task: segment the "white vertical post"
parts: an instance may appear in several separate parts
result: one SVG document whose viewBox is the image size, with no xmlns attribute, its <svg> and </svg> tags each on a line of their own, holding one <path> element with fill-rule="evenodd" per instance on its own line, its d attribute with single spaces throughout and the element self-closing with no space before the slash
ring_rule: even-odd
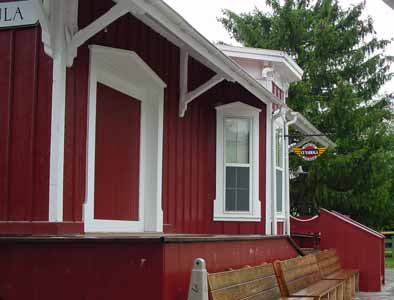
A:
<svg viewBox="0 0 394 300">
<path fill-rule="evenodd" d="M 53 63 L 52 105 L 51 120 L 51 134 L 50 157 L 50 169 L 49 206 L 49 222 L 61 222 L 63 219 L 63 189 L 64 167 L 64 145 L 65 123 L 66 80 L 66 43 L 65 36 L 64 1 L 60 0 L 52 0 L 49 4 L 50 18 L 51 22 L 49 26 L 52 26 L 51 35 L 51 40 Z"/>
<path fill-rule="evenodd" d="M 276 142 L 275 121 L 273 117 L 272 119 L 271 136 L 271 141 L 272 145 L 271 150 L 271 175 L 271 185 L 272 195 L 271 199 L 272 203 L 272 233 L 273 235 L 277 235 L 277 217 L 276 213 L 277 209 L 277 203 L 276 199 L 277 195 L 276 190 Z M 277 112 L 280 113 L 282 112 Z"/>
<path fill-rule="evenodd" d="M 50 161 L 50 179 L 49 202 L 49 222 L 61 222 L 63 219 L 63 191 L 64 157 L 64 146 L 65 124 L 65 93 L 66 69 L 65 58 L 62 54 L 53 59 L 53 78 L 52 97 L 51 130 Z"/>
<path fill-rule="evenodd" d="M 272 233 L 272 199 L 273 195 L 272 190 L 272 167 L 273 169 L 272 160 L 272 128 L 273 124 L 272 111 L 272 104 L 267 104 L 266 125 L 267 126 L 266 131 L 266 204 L 266 234 L 269 235 Z"/>
<path fill-rule="evenodd" d="M 290 188 L 289 186 L 290 182 L 290 178 L 289 174 L 290 170 L 289 165 L 289 139 L 288 135 L 289 131 L 288 130 L 289 126 L 287 121 L 286 123 L 286 119 L 285 117 L 284 136 L 284 144 L 285 154 L 284 152 L 285 158 L 285 164 L 284 168 L 285 180 L 285 208 L 284 206 L 285 212 L 285 224 L 284 233 L 290 235 Z"/>
<path fill-rule="evenodd" d="M 208 274 L 206 268 L 205 260 L 201 258 L 197 258 L 194 262 L 193 267 L 191 274 L 190 284 L 189 285 L 188 300 L 208 300 Z"/>
</svg>

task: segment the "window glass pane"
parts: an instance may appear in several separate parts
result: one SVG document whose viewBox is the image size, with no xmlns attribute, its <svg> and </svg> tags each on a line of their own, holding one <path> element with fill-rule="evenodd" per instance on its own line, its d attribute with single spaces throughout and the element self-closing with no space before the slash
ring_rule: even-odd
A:
<svg viewBox="0 0 394 300">
<path fill-rule="evenodd" d="M 226 163 L 249 163 L 249 146 L 250 124 L 250 120 L 246 119 L 226 118 L 224 126 L 225 126 L 225 147 Z"/>
<path fill-rule="evenodd" d="M 249 194 L 250 188 L 250 167 L 226 167 L 226 201 L 225 211 L 249 211 L 249 203 L 250 198 Z"/>
<path fill-rule="evenodd" d="M 237 186 L 238 188 L 249 189 L 249 182 L 250 184 L 249 177 L 249 168 L 245 167 L 239 167 L 241 168 L 236 168 L 237 172 Z"/>
<path fill-rule="evenodd" d="M 236 190 L 234 189 L 226 189 L 226 211 L 237 211 L 236 206 Z"/>
<path fill-rule="evenodd" d="M 276 166 L 282 168 L 283 166 L 283 131 L 281 128 L 277 128 L 275 133 L 276 149 Z"/>
<path fill-rule="evenodd" d="M 234 189 L 236 188 L 236 168 L 231 167 L 227 167 L 226 170 L 226 188 L 229 189 L 229 188 Z"/>
<path fill-rule="evenodd" d="M 277 169 L 276 172 L 276 211 L 279 212 L 283 212 L 283 171 Z"/>
<path fill-rule="evenodd" d="M 237 160 L 237 120 L 235 119 L 225 119 L 225 146 L 226 162 L 236 162 Z"/>
<path fill-rule="evenodd" d="M 249 211 L 249 189 L 238 189 L 237 192 L 236 196 L 237 200 L 237 211 Z"/>
</svg>

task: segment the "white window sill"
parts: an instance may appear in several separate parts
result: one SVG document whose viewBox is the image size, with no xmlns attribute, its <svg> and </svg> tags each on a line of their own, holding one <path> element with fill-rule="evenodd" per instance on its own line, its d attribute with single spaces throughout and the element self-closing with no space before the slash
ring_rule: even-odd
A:
<svg viewBox="0 0 394 300">
<path fill-rule="evenodd" d="M 246 215 L 242 215 L 236 214 L 238 215 L 230 214 L 225 214 L 221 215 L 215 215 L 213 219 L 215 221 L 223 221 L 242 222 L 261 222 L 261 217 L 259 216 Z"/>
</svg>

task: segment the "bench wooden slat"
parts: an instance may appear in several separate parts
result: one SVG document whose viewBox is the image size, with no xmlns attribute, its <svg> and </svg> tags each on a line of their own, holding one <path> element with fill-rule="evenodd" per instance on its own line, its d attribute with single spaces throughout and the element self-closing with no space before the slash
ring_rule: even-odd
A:
<svg viewBox="0 0 394 300">
<path fill-rule="evenodd" d="M 305 266 L 294 269 L 290 269 L 286 271 L 284 271 L 284 276 L 286 281 L 291 281 L 297 278 L 306 276 L 312 274 L 317 274 L 320 272 L 316 263 L 313 264 L 305 265 Z"/>
<path fill-rule="evenodd" d="M 209 286 L 212 291 L 220 289 L 234 285 L 239 284 L 257 279 L 271 276 L 275 274 L 272 264 L 267 264 L 259 266 L 253 267 L 248 267 L 236 270 L 229 271 L 216 273 L 210 273 L 208 276 L 208 280 Z"/>
<path fill-rule="evenodd" d="M 339 258 L 336 256 L 328 257 L 330 258 L 321 259 L 316 256 L 316 259 L 321 267 L 326 267 L 333 264 L 339 264 Z"/>
<path fill-rule="evenodd" d="M 255 295 L 268 289 L 274 288 L 277 285 L 275 276 L 271 276 L 269 277 L 261 278 L 256 280 L 231 286 L 221 289 L 211 291 L 212 298 L 216 300 L 236 300 L 241 299 Z"/>
<path fill-rule="evenodd" d="M 276 276 L 275 271 L 272 264 L 266 264 L 254 267 L 247 267 L 240 269 L 216 273 L 208 273 L 208 282 L 210 293 L 210 299 L 215 300 L 276 300 L 280 299 L 281 295 Z"/>
<path fill-rule="evenodd" d="M 345 283 L 344 300 L 352 300 L 355 294 L 358 289 L 359 270 L 349 270 L 343 269 L 338 256 L 335 249 L 329 249 L 321 252 L 315 255 L 320 269 L 321 274 L 323 279 L 338 280 L 344 280 Z"/>
<path fill-rule="evenodd" d="M 281 261 L 281 266 L 284 272 L 289 271 L 287 270 L 299 268 L 309 264 L 313 264 L 316 263 L 316 257 L 313 255 L 308 255 L 303 257 L 303 260 L 300 260 L 299 257 L 283 261 Z"/>
<path fill-rule="evenodd" d="M 282 295 L 289 297 L 313 297 L 316 299 L 344 300 L 344 280 L 322 280 L 321 272 L 317 263 L 317 258 L 313 255 L 308 255 L 303 257 L 299 257 L 285 261 L 278 261 L 274 263 L 275 271 L 277 275 Z"/>
<path fill-rule="evenodd" d="M 274 288 L 271 288 L 273 289 L 263 291 L 253 295 L 249 296 L 245 298 L 240 298 L 240 300 L 276 300 L 280 298 L 281 296 L 280 291 L 278 286 Z"/>
<path fill-rule="evenodd" d="M 287 288 L 290 295 L 294 294 L 297 291 L 306 288 L 311 285 L 320 280 L 320 276 L 316 273 L 312 273 L 305 276 L 303 276 L 291 281 L 286 281 Z"/>
<path fill-rule="evenodd" d="M 359 272 L 358 270 L 346 269 L 342 269 L 336 272 L 326 276 L 325 278 L 328 279 L 340 279 L 345 280 L 353 276 Z"/>
<path fill-rule="evenodd" d="M 320 281 L 315 283 L 307 287 L 296 292 L 292 293 L 292 296 L 307 296 L 320 297 L 325 295 L 329 291 L 335 290 L 336 288 L 342 284 L 342 280 L 322 280 Z"/>
<path fill-rule="evenodd" d="M 335 257 L 337 256 L 336 251 L 335 249 L 329 249 L 321 251 L 315 255 L 318 261 L 320 261 L 331 258 L 331 257 Z"/>
</svg>

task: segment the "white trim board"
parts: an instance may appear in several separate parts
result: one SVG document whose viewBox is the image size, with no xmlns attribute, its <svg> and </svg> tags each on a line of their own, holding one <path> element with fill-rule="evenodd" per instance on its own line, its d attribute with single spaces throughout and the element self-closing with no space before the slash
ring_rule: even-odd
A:
<svg viewBox="0 0 394 300">
<path fill-rule="evenodd" d="M 162 177 L 163 107 L 165 84 L 135 52 L 94 45 L 90 49 L 89 101 L 88 108 L 87 163 L 87 175 L 86 200 L 84 206 L 85 232 L 163 232 L 163 214 L 161 205 Z M 140 158 L 139 221 L 101 220 L 94 219 L 94 193 L 95 171 L 96 103 L 97 83 L 99 82 L 141 101 L 141 125 Z"/>
</svg>

